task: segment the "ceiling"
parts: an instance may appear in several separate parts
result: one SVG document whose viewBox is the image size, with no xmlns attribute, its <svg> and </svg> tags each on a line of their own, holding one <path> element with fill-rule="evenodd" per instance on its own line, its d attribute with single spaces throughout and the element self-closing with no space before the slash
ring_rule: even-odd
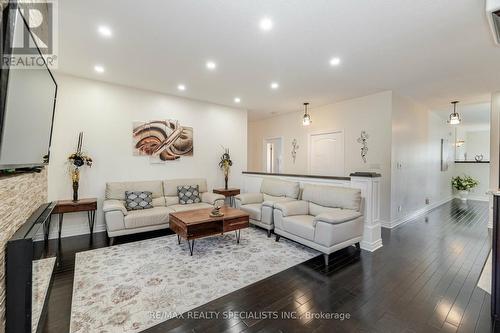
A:
<svg viewBox="0 0 500 333">
<path fill-rule="evenodd" d="M 500 47 L 495 47 L 488 27 L 483 0 L 286 0 L 172 0 L 164 1 L 142 0 L 65 0 L 59 2 L 59 72 L 136 87 L 250 110 L 250 118 L 262 118 L 274 113 L 302 110 L 302 102 L 309 101 L 312 108 L 385 90 L 393 90 L 414 99 L 430 108 L 445 108 L 450 100 L 458 99 L 468 103 L 488 101 L 491 91 L 500 90 Z M 113 32 L 113 38 L 102 38 L 97 32 L 98 25 L 108 25 Z M 259 21 L 264 17 L 272 18 L 274 29 L 264 32 L 259 27 Z M 208 59 L 217 63 L 217 69 L 211 72 L 204 67 Z M 340 56 L 341 64 L 335 67 L 330 66 L 329 59 Z M 97 63 L 105 67 L 104 73 L 96 73 L 93 68 Z M 273 80 L 281 84 L 278 90 L 269 89 Z M 176 88 L 181 82 L 187 89 L 182 92 Z M 241 97 L 241 104 L 234 104 L 234 97 Z"/>
</svg>

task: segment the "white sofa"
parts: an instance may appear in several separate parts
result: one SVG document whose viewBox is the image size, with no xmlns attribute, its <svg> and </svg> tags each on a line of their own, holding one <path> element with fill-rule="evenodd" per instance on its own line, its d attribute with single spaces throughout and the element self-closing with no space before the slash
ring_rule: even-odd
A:
<svg viewBox="0 0 500 333">
<path fill-rule="evenodd" d="M 324 253 L 325 265 L 328 265 L 328 258 L 329 254 L 346 247 L 354 245 L 359 249 L 359 243 L 362 238 L 364 220 L 361 207 L 361 191 L 357 189 L 331 186 L 305 184 L 301 200 L 276 203 L 274 211 L 274 231 L 276 235 L 276 242 L 282 236 L 295 241 Z"/>
<path fill-rule="evenodd" d="M 235 196 L 235 203 L 236 207 L 246 212 L 250 215 L 250 223 L 266 229 L 268 233 L 269 238 L 274 227 L 273 218 L 273 211 L 275 203 L 297 200 L 300 193 L 300 187 L 298 182 L 294 182 L 265 178 L 262 181 L 260 192 L 258 193 L 245 193 Z"/>
<path fill-rule="evenodd" d="M 205 179 L 174 179 L 162 181 L 112 182 L 106 184 L 106 188 L 105 199 L 103 203 L 103 208 L 107 232 L 113 243 L 113 237 L 130 234 L 168 228 L 169 226 L 169 213 L 174 212 L 212 207 L 215 202 L 221 200 L 225 200 L 224 196 L 208 192 L 207 187 L 207 183 Z M 142 210 L 127 211 L 125 207 L 125 191 L 147 191 L 152 192 L 153 202 L 153 208 Z M 177 194 L 177 186 L 183 185 L 198 185 L 202 202 L 198 203 L 182 205 L 179 202 Z"/>
</svg>

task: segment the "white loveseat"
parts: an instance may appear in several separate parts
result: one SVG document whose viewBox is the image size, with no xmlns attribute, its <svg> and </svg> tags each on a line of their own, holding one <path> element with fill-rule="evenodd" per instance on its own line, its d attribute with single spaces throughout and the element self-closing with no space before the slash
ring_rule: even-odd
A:
<svg viewBox="0 0 500 333">
<path fill-rule="evenodd" d="M 262 181 L 260 192 L 258 193 L 245 193 L 235 196 L 235 203 L 236 207 L 246 212 L 250 215 L 250 223 L 266 229 L 268 233 L 269 238 L 274 227 L 273 218 L 273 211 L 275 203 L 297 200 L 300 193 L 300 187 L 298 182 L 294 182 L 265 178 Z"/>
<path fill-rule="evenodd" d="M 362 239 L 364 218 L 361 212 L 361 190 L 341 187 L 305 184 L 301 200 L 277 203 L 273 212 L 276 237 L 276 242 L 282 236 L 295 241 L 324 253 L 325 265 L 328 265 L 328 258 L 329 254 L 346 247 L 354 245 L 359 249 L 359 243 Z"/>
<path fill-rule="evenodd" d="M 108 236 L 113 240 L 113 237 L 129 234 L 169 228 L 169 213 L 174 212 L 212 207 L 215 202 L 220 200 L 224 201 L 224 196 L 208 192 L 207 187 L 207 183 L 205 179 L 173 179 L 163 181 L 111 182 L 106 184 L 106 188 L 105 199 L 103 203 L 103 208 Z M 125 204 L 125 191 L 147 191 L 152 192 L 153 202 L 153 208 L 142 210 L 137 210 L 127 211 Z M 180 205 L 177 194 L 177 186 L 182 186 L 185 185 L 198 185 L 202 202 L 199 203 Z"/>
</svg>

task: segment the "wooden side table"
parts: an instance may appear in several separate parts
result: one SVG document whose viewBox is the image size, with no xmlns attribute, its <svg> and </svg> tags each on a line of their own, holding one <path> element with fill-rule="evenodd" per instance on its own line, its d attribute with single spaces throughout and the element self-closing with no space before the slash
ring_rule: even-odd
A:
<svg viewBox="0 0 500 333">
<path fill-rule="evenodd" d="M 213 193 L 224 195 L 225 197 L 229 197 L 230 201 L 230 206 L 233 207 L 234 207 L 235 200 L 234 199 L 235 196 L 240 194 L 240 189 L 236 188 L 230 188 L 226 189 L 223 188 L 219 189 L 213 189 Z"/>
<path fill-rule="evenodd" d="M 95 216 L 97 208 L 97 198 L 90 198 L 86 199 L 82 199 L 75 202 L 71 200 L 67 200 L 57 201 L 54 209 L 51 214 L 59 214 L 59 232 L 58 237 L 60 241 L 61 235 L 63 219 L 64 214 L 66 213 L 87 212 L 87 214 L 90 232 L 91 237 L 92 237 L 95 220 Z M 49 229 L 47 228 L 47 234 Z"/>
</svg>

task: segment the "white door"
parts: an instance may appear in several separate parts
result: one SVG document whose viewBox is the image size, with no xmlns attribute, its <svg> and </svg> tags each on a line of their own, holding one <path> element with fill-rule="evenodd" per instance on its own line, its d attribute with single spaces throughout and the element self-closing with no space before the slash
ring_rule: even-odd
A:
<svg viewBox="0 0 500 333">
<path fill-rule="evenodd" d="M 265 169 L 267 173 L 282 173 L 282 138 L 272 138 L 264 140 L 265 160 Z"/>
<path fill-rule="evenodd" d="M 310 135 L 309 164 L 309 173 L 313 175 L 336 176 L 344 176 L 344 137 L 343 132 L 339 131 L 335 132 L 312 134 Z"/>
</svg>

